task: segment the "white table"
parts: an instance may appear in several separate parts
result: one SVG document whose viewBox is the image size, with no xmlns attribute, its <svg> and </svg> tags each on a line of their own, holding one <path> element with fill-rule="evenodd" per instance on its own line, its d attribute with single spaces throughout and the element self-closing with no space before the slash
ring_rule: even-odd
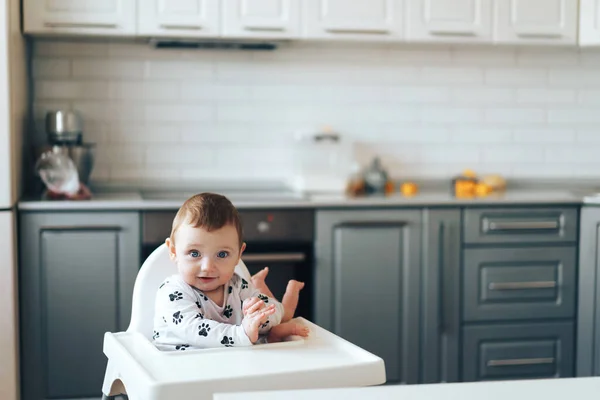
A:
<svg viewBox="0 0 600 400">
<path fill-rule="evenodd" d="M 534 400 L 541 399 L 545 400 L 596 399 L 600 396 L 600 376 L 590 378 L 570 378 L 518 381 L 462 383 L 415 385 L 402 385 L 356 388 L 295 390 L 286 391 L 231 393 L 218 393 L 213 396 L 214 400 L 361 400 L 369 399 L 420 400 Z"/>
</svg>

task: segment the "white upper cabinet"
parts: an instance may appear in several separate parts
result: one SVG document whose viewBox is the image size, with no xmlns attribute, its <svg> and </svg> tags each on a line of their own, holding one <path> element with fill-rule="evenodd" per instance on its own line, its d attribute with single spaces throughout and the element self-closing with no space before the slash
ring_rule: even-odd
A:
<svg viewBox="0 0 600 400">
<path fill-rule="evenodd" d="M 600 0 L 580 0 L 579 27 L 579 44 L 582 46 L 589 46 L 600 45 Z"/>
<path fill-rule="evenodd" d="M 223 10 L 223 36 L 233 37 L 269 38 L 273 39 L 298 38 L 300 34 L 301 8 L 300 5 L 301 0 L 225 0 L 222 2 Z"/>
<path fill-rule="evenodd" d="M 46 33 L 86 35 L 108 35 L 123 36 L 134 35 L 136 30 L 136 0 L 23 0 L 24 26 L 24 32 L 33 34 Z"/>
<path fill-rule="evenodd" d="M 548 44 L 556 44 L 575 45 L 577 41 L 578 11 L 578 0 L 496 0 L 495 19 L 495 39 L 497 43 Z"/>
<path fill-rule="evenodd" d="M 303 18 L 304 36 L 308 38 L 334 38 L 340 40 L 399 40 L 403 39 L 404 0 L 304 0 L 304 9 Z"/>
<path fill-rule="evenodd" d="M 407 0 L 408 4 L 407 27 L 407 41 L 448 42 L 492 42 L 492 0 Z"/>
<path fill-rule="evenodd" d="M 138 0 L 138 34 L 165 37 L 217 37 L 220 33 L 220 0 Z"/>
</svg>

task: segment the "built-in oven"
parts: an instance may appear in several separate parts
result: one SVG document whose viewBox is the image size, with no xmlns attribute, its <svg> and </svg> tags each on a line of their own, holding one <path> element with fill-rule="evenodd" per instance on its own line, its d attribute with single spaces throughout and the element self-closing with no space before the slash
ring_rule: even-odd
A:
<svg viewBox="0 0 600 400">
<path fill-rule="evenodd" d="M 289 280 L 293 279 L 305 282 L 305 288 L 301 291 L 298 307 L 295 315 L 303 317 L 312 321 L 314 313 L 314 261 L 313 257 L 314 215 L 312 210 L 294 209 L 280 210 L 245 209 L 239 211 L 243 225 L 244 239 L 247 248 L 241 257 L 252 275 L 268 265 L 269 271 L 266 282 L 275 297 L 281 301 Z M 145 211 L 142 217 L 142 259 L 146 259 L 153 250 L 163 243 L 170 233 L 175 211 Z"/>
</svg>

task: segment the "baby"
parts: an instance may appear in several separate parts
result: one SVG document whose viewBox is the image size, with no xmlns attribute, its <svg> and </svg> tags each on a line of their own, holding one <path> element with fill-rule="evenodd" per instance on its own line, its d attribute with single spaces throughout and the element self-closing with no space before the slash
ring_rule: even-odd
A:
<svg viewBox="0 0 600 400">
<path fill-rule="evenodd" d="M 264 282 L 268 269 L 263 269 L 249 281 L 233 272 L 246 246 L 242 239 L 242 227 L 238 212 L 226 197 L 211 193 L 202 193 L 189 198 L 179 210 L 173 221 L 171 235 L 166 241 L 171 260 L 177 264 L 178 273 L 166 279 L 158 289 L 155 302 L 154 331 L 154 343 L 160 350 L 181 350 L 197 348 L 248 346 L 258 342 L 277 342 L 290 335 L 308 336 L 308 327 L 290 321 L 298 304 L 299 293 L 304 284 L 296 281 L 290 281 L 281 303 L 275 299 Z"/>
</svg>

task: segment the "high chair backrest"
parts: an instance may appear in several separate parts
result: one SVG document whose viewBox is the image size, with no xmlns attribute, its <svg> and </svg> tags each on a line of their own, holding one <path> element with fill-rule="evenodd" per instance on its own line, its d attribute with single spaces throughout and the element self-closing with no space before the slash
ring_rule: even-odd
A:
<svg viewBox="0 0 600 400">
<path fill-rule="evenodd" d="M 170 259 L 168 249 L 166 245 L 162 244 L 151 253 L 141 266 L 135 281 L 133 292 L 131 321 L 127 330 L 129 332 L 135 331 L 141 333 L 151 340 L 153 332 L 153 321 L 156 292 L 160 285 L 167 277 L 177 273 L 177 269 L 175 263 Z M 250 274 L 245 264 L 241 260 L 235 270 L 240 275 L 249 281 Z"/>
</svg>

